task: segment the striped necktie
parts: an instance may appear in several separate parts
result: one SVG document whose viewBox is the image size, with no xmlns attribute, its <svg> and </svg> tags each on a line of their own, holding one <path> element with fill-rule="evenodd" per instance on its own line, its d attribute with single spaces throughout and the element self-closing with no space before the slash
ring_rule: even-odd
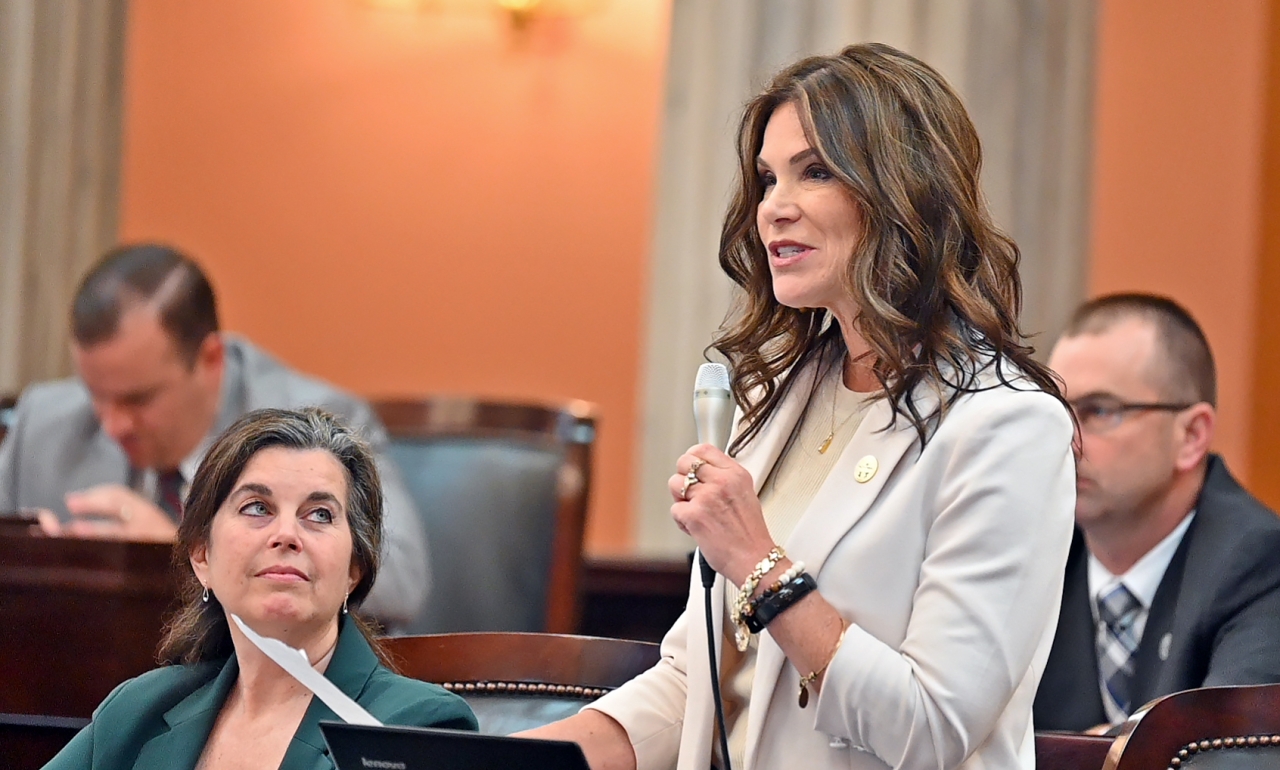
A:
<svg viewBox="0 0 1280 770">
<path fill-rule="evenodd" d="M 1134 656 L 1139 643 L 1134 626 L 1143 606 L 1123 583 L 1117 583 L 1114 587 L 1098 596 L 1097 605 L 1099 624 L 1096 641 L 1104 708 L 1111 723 L 1122 721 L 1128 717 L 1132 705 L 1130 688 L 1134 667 Z"/>
</svg>

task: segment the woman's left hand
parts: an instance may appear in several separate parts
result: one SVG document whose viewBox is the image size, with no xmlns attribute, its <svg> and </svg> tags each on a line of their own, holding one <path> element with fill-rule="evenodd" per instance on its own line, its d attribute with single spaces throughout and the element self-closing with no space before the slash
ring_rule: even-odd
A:
<svg viewBox="0 0 1280 770">
<path fill-rule="evenodd" d="M 743 582 L 755 566 L 775 545 L 768 531 L 750 473 L 732 458 L 712 445 L 701 444 L 691 448 L 677 460 L 677 474 L 669 478 L 669 489 L 675 502 L 671 508 L 671 514 L 677 525 L 694 539 L 702 554 L 716 571 L 735 583 Z M 697 481 L 687 484 L 689 469 L 695 469 Z"/>
</svg>

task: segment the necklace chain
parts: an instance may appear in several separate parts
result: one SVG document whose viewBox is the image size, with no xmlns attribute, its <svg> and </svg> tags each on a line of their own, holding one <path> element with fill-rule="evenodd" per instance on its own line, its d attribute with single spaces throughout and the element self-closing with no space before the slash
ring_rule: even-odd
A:
<svg viewBox="0 0 1280 770">
<path fill-rule="evenodd" d="M 818 448 L 818 454 L 825 454 L 828 450 L 834 440 L 836 432 L 841 429 L 857 414 L 861 411 L 860 407 L 854 409 L 841 421 L 839 425 L 836 425 L 836 410 L 839 393 L 842 386 L 842 376 L 833 383 L 833 392 L 831 412 L 830 430 L 826 437 L 821 443 Z M 843 365 L 840 372 L 843 376 Z"/>
</svg>

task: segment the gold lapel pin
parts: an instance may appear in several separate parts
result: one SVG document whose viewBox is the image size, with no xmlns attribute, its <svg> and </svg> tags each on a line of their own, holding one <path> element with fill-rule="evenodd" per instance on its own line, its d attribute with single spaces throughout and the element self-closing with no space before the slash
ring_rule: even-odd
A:
<svg viewBox="0 0 1280 770">
<path fill-rule="evenodd" d="M 860 459 L 855 470 L 855 480 L 860 483 L 865 483 L 869 481 L 875 476 L 878 469 L 878 462 L 875 457 L 871 455 L 867 455 Z"/>
</svg>

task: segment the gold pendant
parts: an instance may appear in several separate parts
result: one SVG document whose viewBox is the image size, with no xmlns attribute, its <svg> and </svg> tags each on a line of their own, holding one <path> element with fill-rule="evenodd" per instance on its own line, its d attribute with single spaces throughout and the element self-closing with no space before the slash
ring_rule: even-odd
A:
<svg viewBox="0 0 1280 770">
<path fill-rule="evenodd" d="M 819 454 L 824 454 L 829 448 L 834 438 L 834 432 L 831 432 L 821 444 L 818 448 Z"/>
</svg>

